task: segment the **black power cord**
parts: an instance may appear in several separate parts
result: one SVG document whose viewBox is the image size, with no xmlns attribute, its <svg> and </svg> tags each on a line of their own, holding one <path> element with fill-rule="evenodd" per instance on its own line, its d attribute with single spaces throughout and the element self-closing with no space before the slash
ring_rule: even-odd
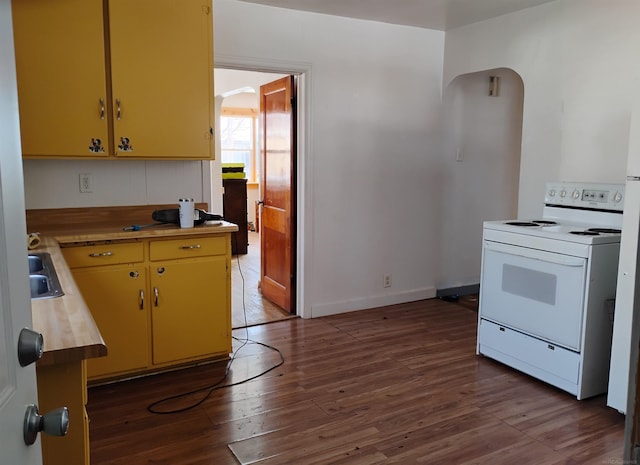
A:
<svg viewBox="0 0 640 465">
<path fill-rule="evenodd" d="M 158 400 L 148 405 L 147 409 L 150 413 L 157 414 L 172 414 L 184 412 L 192 409 L 200 405 L 208 399 L 214 391 L 221 389 L 239 385 L 251 381 L 272 371 L 284 364 L 285 360 L 282 352 L 278 349 L 265 343 L 253 340 L 249 338 L 249 329 L 247 321 L 245 298 L 245 281 L 240 264 L 239 254 L 237 254 L 236 259 L 239 272 L 241 277 L 242 289 L 242 305 L 245 325 L 244 327 L 246 335 L 244 339 L 233 337 L 233 339 L 242 343 L 233 353 L 231 358 L 228 362 L 223 376 L 216 382 L 207 386 Z M 245 347 L 248 343 L 257 344 L 274 351 L 278 353 L 280 360 L 274 365 L 258 374 L 238 382 L 226 384 L 222 384 L 227 378 L 233 363 L 241 349 Z M 164 410 L 155 408 L 165 403 L 197 394 L 202 392 L 206 392 L 204 397 L 185 407 L 177 409 L 170 409 Z M 235 233 L 232 234 L 236 242 L 236 251 L 237 249 L 237 237 Z"/>
</svg>

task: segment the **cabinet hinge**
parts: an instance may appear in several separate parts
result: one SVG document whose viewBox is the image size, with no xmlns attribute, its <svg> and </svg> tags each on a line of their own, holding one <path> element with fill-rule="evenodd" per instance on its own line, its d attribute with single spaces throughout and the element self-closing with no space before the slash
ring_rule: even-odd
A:
<svg viewBox="0 0 640 465">
<path fill-rule="evenodd" d="M 209 6 L 205 5 L 202 6 L 202 11 L 205 15 L 209 15 L 210 14 L 211 8 Z"/>
</svg>

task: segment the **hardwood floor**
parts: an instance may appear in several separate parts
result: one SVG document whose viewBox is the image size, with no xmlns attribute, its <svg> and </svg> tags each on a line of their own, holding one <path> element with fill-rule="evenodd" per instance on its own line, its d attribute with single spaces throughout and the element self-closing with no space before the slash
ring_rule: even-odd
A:
<svg viewBox="0 0 640 465">
<path fill-rule="evenodd" d="M 466 306 L 435 299 L 309 320 L 293 319 L 233 331 L 238 339 L 248 338 L 274 346 L 284 355 L 284 364 L 246 383 L 241 382 L 280 362 L 279 353 L 251 341 L 238 350 L 225 384 L 242 383 L 212 392 L 206 399 L 207 390 L 155 407 L 177 409 L 200 400 L 201 405 L 180 413 L 160 415 L 146 411 L 151 402 L 214 384 L 224 375 L 226 363 L 213 364 L 89 389 L 89 406 L 92 465 L 170 464 L 175 465 L 287 464 L 306 465 L 347 464 L 354 465 L 399 464 L 585 465 L 622 464 L 624 416 L 605 406 L 605 395 L 580 401 L 568 394 L 475 353 L 477 313 Z"/>
<path fill-rule="evenodd" d="M 251 231 L 248 233 L 249 239 L 248 253 L 233 256 L 232 261 L 232 328 L 238 328 L 256 325 L 291 318 L 290 314 L 271 302 L 263 298 L 258 288 L 258 283 L 260 279 L 260 243 L 259 234 Z"/>
</svg>

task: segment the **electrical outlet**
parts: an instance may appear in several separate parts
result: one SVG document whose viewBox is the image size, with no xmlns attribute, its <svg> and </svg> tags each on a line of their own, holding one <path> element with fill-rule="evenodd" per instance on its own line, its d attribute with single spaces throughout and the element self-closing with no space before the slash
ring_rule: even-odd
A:
<svg viewBox="0 0 640 465">
<path fill-rule="evenodd" d="M 391 274 L 387 274 L 389 273 L 383 275 L 383 287 L 387 288 L 392 286 L 392 281 Z"/>
<path fill-rule="evenodd" d="M 79 189 L 81 193 L 92 193 L 93 191 L 93 179 L 91 174 L 89 173 L 82 173 L 80 174 L 79 175 Z"/>
</svg>

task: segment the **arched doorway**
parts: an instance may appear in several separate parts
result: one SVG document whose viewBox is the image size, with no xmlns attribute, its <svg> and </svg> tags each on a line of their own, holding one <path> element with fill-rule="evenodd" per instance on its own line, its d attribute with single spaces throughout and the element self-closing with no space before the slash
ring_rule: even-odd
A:
<svg viewBox="0 0 640 465">
<path fill-rule="evenodd" d="M 524 95 L 524 85 L 520 76 L 511 69 L 501 68 L 457 76 L 445 89 L 443 97 L 444 133 L 442 169 L 444 179 L 442 233 L 441 281 L 438 286 L 440 295 L 471 293 L 479 282 L 482 245 L 482 221 L 514 218 L 517 216 Z"/>
</svg>

